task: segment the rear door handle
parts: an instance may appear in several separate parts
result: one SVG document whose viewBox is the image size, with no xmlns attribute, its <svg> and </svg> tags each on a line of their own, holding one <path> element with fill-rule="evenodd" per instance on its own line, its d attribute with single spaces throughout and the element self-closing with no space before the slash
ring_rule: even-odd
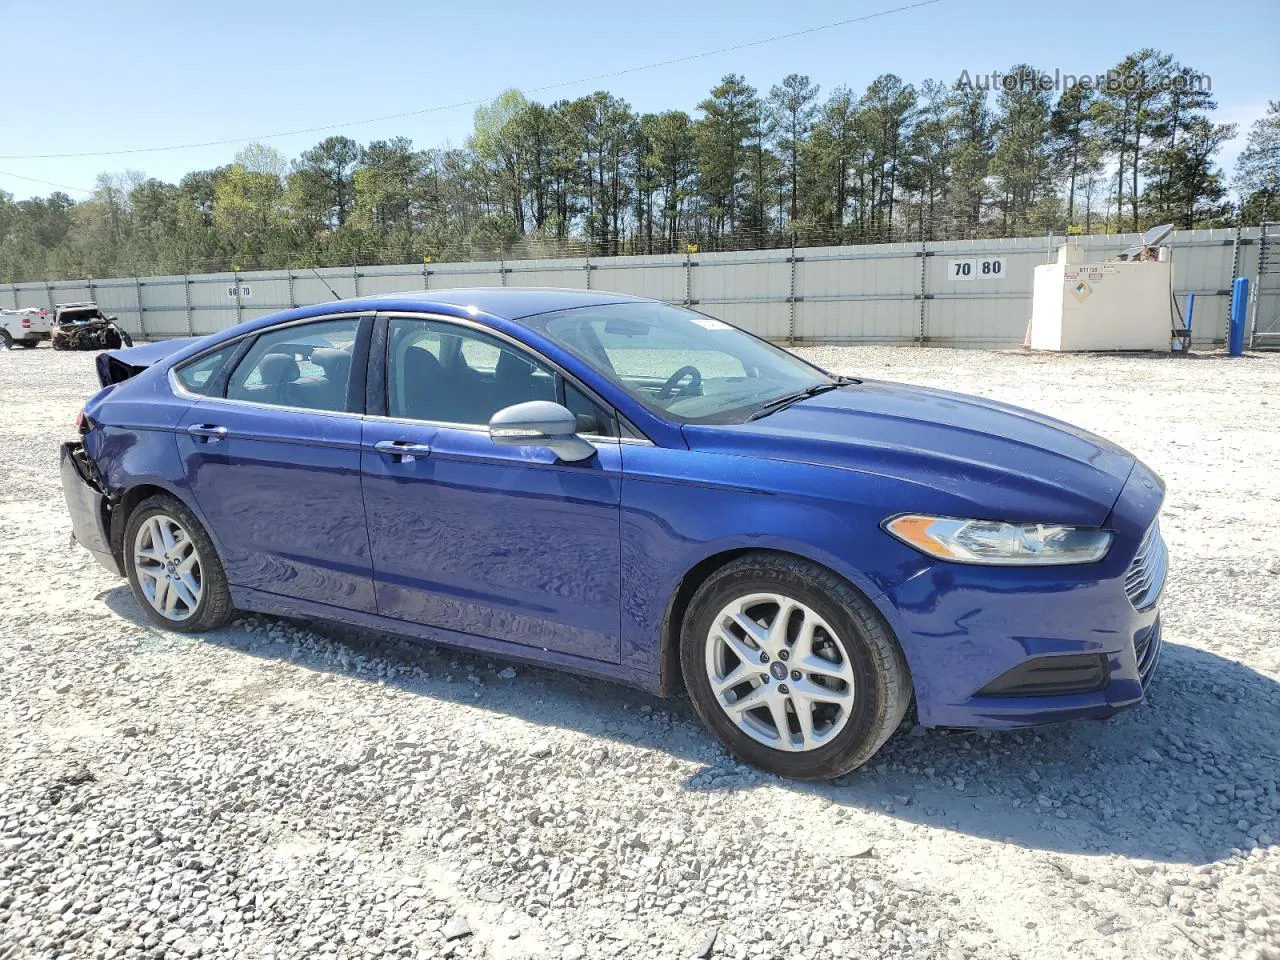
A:
<svg viewBox="0 0 1280 960">
<path fill-rule="evenodd" d="M 427 444 L 398 440 L 380 440 L 373 445 L 374 450 L 380 454 L 396 458 L 397 462 L 413 462 L 415 457 L 425 457 L 430 455 L 432 448 Z"/>
<path fill-rule="evenodd" d="M 192 436 L 198 438 L 207 443 L 222 439 L 227 436 L 228 432 L 227 427 L 211 424 L 193 424 L 187 428 L 187 432 Z"/>
</svg>

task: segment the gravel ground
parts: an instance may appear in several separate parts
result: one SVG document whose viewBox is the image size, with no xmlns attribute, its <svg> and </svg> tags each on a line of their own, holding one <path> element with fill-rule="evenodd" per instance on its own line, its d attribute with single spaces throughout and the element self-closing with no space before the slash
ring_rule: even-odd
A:
<svg viewBox="0 0 1280 960">
<path fill-rule="evenodd" d="M 1169 481 L 1164 527 L 1173 561 L 1165 608 L 1166 651 L 1146 705 L 1110 720 L 1002 735 L 903 729 L 870 766 L 829 785 L 793 785 L 736 764 L 703 733 L 686 701 L 660 701 L 622 688 L 332 627 L 249 616 L 197 639 L 148 627 L 126 588 L 71 545 L 57 478 L 57 446 L 93 385 L 92 356 L 39 350 L 0 357 L 0 957 L 631 957 L 1280 958 L 1280 393 L 1280 358 L 1047 356 L 909 348 L 815 348 L 802 352 L 837 371 L 958 388 L 1048 411 L 1120 441 Z"/>
</svg>

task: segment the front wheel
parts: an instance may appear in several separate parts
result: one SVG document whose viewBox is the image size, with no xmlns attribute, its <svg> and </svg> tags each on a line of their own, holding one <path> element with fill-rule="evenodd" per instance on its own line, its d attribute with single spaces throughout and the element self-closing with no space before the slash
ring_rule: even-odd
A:
<svg viewBox="0 0 1280 960">
<path fill-rule="evenodd" d="M 227 623 L 233 612 L 229 589 L 223 569 L 212 542 L 197 519 L 184 504 L 169 495 L 158 495 L 143 501 L 131 514 L 126 526 L 123 546 L 127 575 L 136 598 L 149 619 L 167 629 L 183 632 L 196 632 L 213 629 Z"/>
<path fill-rule="evenodd" d="M 883 618 L 857 590 L 832 572 L 796 557 L 774 554 L 751 554 L 735 560 L 707 578 L 690 602 L 681 637 L 682 672 L 694 706 L 705 725 L 740 759 L 778 775 L 801 780 L 831 779 L 866 763 L 901 723 L 911 698 L 910 674 L 902 653 Z"/>
</svg>

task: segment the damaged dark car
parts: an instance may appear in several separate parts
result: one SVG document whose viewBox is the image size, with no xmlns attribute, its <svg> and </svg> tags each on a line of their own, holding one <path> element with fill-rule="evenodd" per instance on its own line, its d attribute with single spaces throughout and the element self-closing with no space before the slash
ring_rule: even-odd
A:
<svg viewBox="0 0 1280 960">
<path fill-rule="evenodd" d="M 60 350 L 111 350 L 133 346 L 132 338 L 119 323 L 117 316 L 106 316 L 96 303 L 90 302 L 57 304 L 51 338 L 52 348 Z"/>
</svg>

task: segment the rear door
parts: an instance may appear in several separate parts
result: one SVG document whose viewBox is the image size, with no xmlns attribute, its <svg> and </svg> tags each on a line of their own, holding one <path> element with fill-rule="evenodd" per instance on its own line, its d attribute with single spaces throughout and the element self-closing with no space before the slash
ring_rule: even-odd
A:
<svg viewBox="0 0 1280 960">
<path fill-rule="evenodd" d="M 416 317 L 390 317 L 384 332 L 385 349 L 373 348 L 375 365 L 385 355 L 385 377 L 371 376 L 370 404 L 386 414 L 366 419 L 363 456 L 363 485 L 372 551 L 378 611 L 382 616 L 609 662 L 620 660 L 620 449 L 611 413 L 521 346 L 466 324 Z M 488 437 L 487 420 L 499 408 L 532 399 L 559 400 L 579 414 L 584 435 L 591 435 L 598 454 L 587 460 L 566 464 L 545 448 L 499 447 Z"/>
<path fill-rule="evenodd" d="M 201 397 L 186 413 L 177 435 L 189 485 L 213 532 L 230 583 L 273 594 L 367 612 L 375 611 L 369 542 L 360 485 L 361 422 L 370 316 L 353 315 L 288 325 L 262 333 L 240 358 L 218 395 Z"/>
</svg>

